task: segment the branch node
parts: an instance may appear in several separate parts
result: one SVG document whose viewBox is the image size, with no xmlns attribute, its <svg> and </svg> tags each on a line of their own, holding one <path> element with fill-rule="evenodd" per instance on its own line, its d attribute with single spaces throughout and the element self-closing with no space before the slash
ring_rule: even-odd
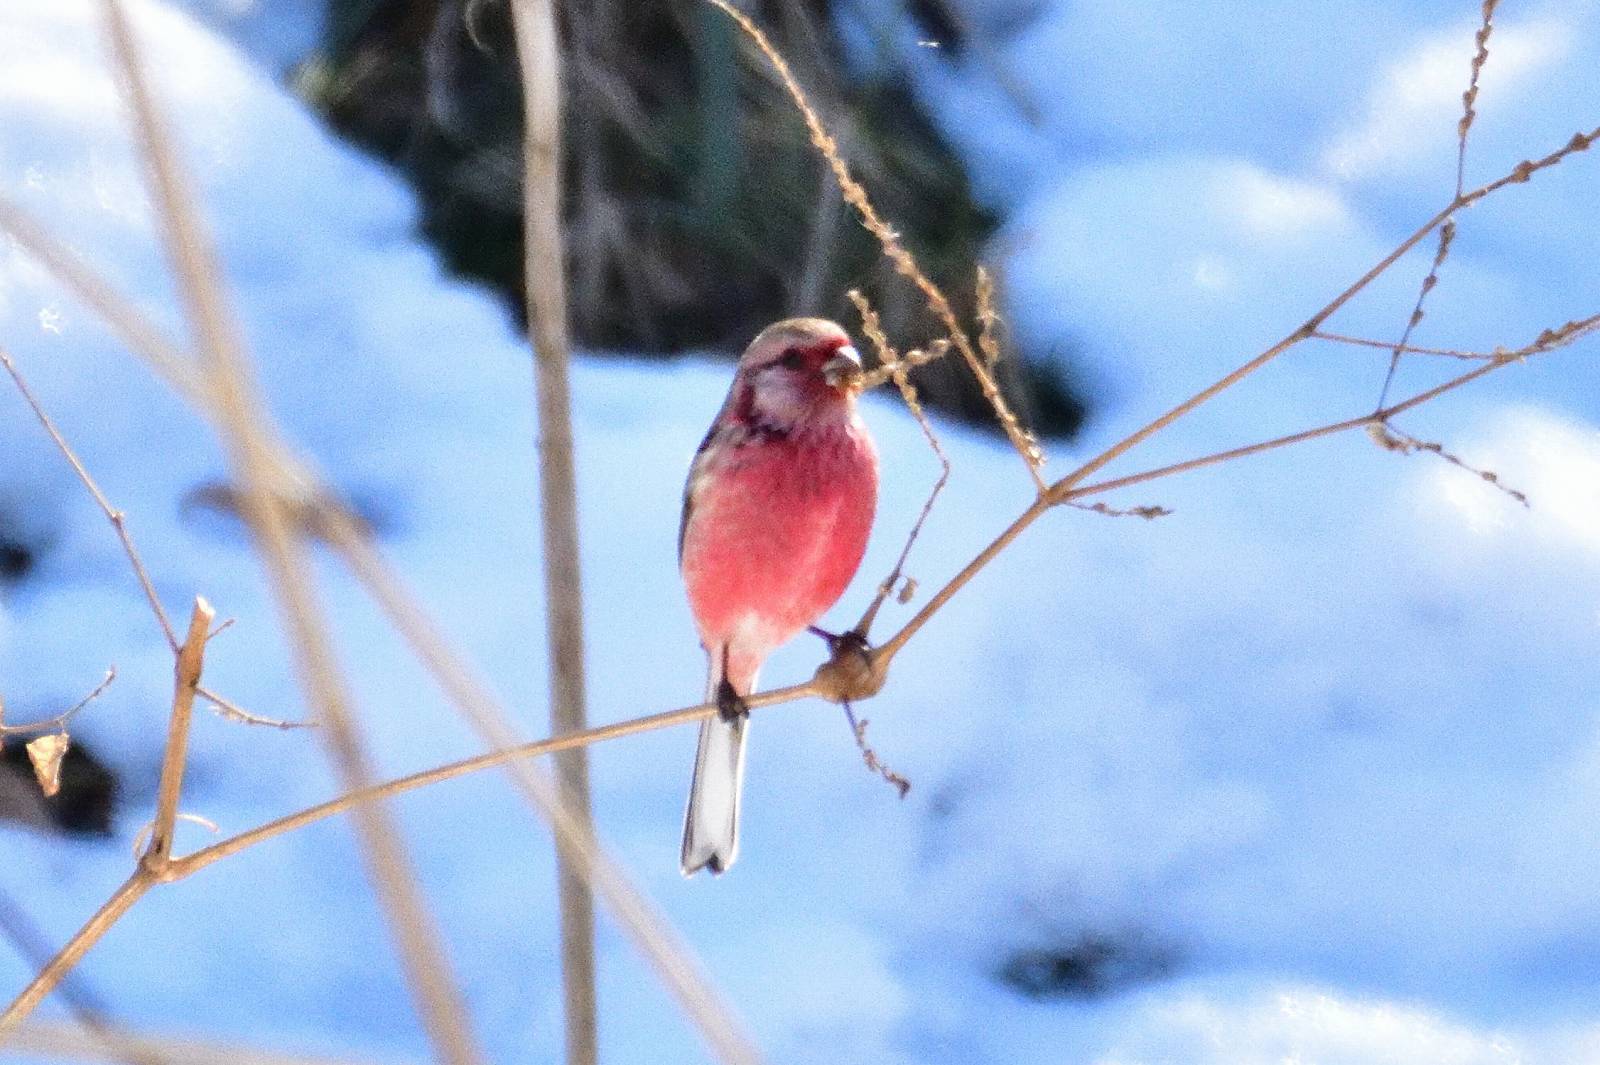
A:
<svg viewBox="0 0 1600 1065">
<path fill-rule="evenodd" d="M 871 698 L 881 690 L 887 678 L 888 658 L 868 647 L 864 635 L 853 630 L 836 637 L 827 638 L 832 656 L 815 671 L 812 685 L 818 695 L 828 701 L 839 704 Z"/>
</svg>

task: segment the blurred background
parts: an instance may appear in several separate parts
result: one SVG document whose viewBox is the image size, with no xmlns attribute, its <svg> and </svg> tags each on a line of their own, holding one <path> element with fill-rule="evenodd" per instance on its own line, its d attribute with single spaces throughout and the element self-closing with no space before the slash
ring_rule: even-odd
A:
<svg viewBox="0 0 1600 1065">
<path fill-rule="evenodd" d="M 1129 490 L 1107 502 L 1172 508 L 1155 523 L 1064 511 L 1037 524 L 907 646 L 884 693 L 863 708 L 877 752 L 913 783 L 905 801 L 866 769 L 836 708 L 805 704 L 762 712 L 753 726 L 741 861 L 723 878 L 682 880 L 677 837 L 695 738 L 680 728 L 593 749 L 598 830 L 686 938 L 773 1061 L 807 1063 L 1600 1062 L 1600 705 L 1591 665 L 1600 619 L 1600 390 L 1591 343 L 1511 366 L 1401 421 L 1528 496 L 1528 506 L 1450 463 L 1337 437 Z M 979 262 L 997 274 L 1004 311 L 1002 385 L 1061 475 L 1294 329 L 1450 199 L 1478 3 L 1018 0 L 771 0 L 745 6 L 789 60 L 878 206 L 965 314 Z M 504 2 L 489 0 L 128 0 L 159 98 L 174 124 L 273 414 L 357 511 L 454 641 L 484 670 L 530 737 L 548 730 L 531 378 L 520 307 L 519 87 Z M 682 479 L 744 342 L 773 317 L 819 312 L 858 330 L 845 291 L 866 290 L 902 348 L 932 340 L 939 328 L 842 204 L 781 87 L 721 13 L 701 4 L 593 2 L 563 7 L 568 247 L 591 720 L 606 723 L 690 703 L 704 668 L 673 565 Z M 172 660 L 104 518 L 8 385 L 0 390 L 0 698 L 12 724 L 50 718 L 118 669 L 108 692 L 76 718 L 60 798 L 40 799 L 21 742 L 0 751 L 0 998 L 11 997 L 129 873 L 131 842 L 153 813 Z M 135 1029 L 347 1061 L 425 1061 L 428 1049 L 347 825 L 333 820 L 263 845 L 148 896 L 84 960 L 74 987 Z M 247 534 L 218 499 L 227 468 L 213 438 L 42 265 L 0 241 L 0 339 L 127 520 L 171 612 L 203 593 L 237 624 L 208 651 L 207 684 L 260 715 L 307 716 Z M 0 7 L 0 194 L 38 219 L 174 337 L 189 338 L 91 0 L 9 0 Z M 548 1062 L 562 1055 L 553 858 L 546 832 L 492 772 L 429 788 L 394 802 L 488 1061 Z M 1487 352 L 1600 310 L 1592 152 L 1467 211 L 1413 342 Z M 1467 187 L 1495 179 L 1600 121 L 1600 6 L 1589 0 L 1506 1 L 1497 12 L 1467 157 Z M 1032 483 L 953 360 L 919 372 L 955 472 L 908 566 L 923 591 L 879 621 L 888 633 L 1032 500 Z M 1388 353 L 1309 343 L 1107 471 L 1115 476 L 1371 411 Z M 376 760 L 395 776 L 480 750 L 347 573 L 321 556 L 316 569 Z M 200 715 L 183 806 L 233 834 L 334 793 L 315 737 Z M 601 1060 L 695 1062 L 707 1051 L 605 915 L 600 916 Z M 857 584 L 824 623 L 847 626 L 891 565 L 939 467 L 897 397 L 865 401 L 886 466 L 876 534 Z M 1328 323 L 1342 334 L 1396 340 L 1434 253 L 1426 241 Z M 1460 373 L 1460 362 L 1416 356 L 1401 363 L 1395 397 Z M 768 684 L 809 677 L 820 648 L 800 641 L 773 657 Z M 179 852 L 209 840 L 189 824 Z"/>
<path fill-rule="evenodd" d="M 736 351 L 764 325 L 799 308 L 828 317 L 846 318 L 850 287 L 869 295 L 896 336 L 922 337 L 929 328 L 920 293 L 898 281 L 872 238 L 855 221 L 787 95 L 763 66 L 738 62 L 743 36 L 732 21 L 708 4 L 582 3 L 562 9 L 568 36 L 565 107 L 572 322 L 584 346 L 664 356 L 707 345 Z M 424 233 L 453 271 L 493 286 L 518 316 L 522 302 L 520 86 L 506 5 L 449 0 L 394 3 L 353 0 L 328 4 L 316 52 L 294 68 L 292 86 L 340 135 L 394 165 L 418 192 Z M 801 0 L 750 7 L 815 99 L 883 213 L 916 237 L 924 267 L 970 317 L 976 265 L 999 220 L 994 208 L 975 199 L 965 163 L 940 127 L 937 110 L 915 93 L 894 44 L 903 17 L 923 34 L 922 46 L 961 61 L 972 48 L 969 15 L 957 4 L 928 0 L 897 10 Z M 1007 392 L 1044 435 L 1071 436 L 1085 412 L 1066 351 L 1040 351 L 1005 365 Z M 921 369 L 916 381 L 934 404 L 974 424 L 991 426 L 990 408 L 963 369 L 942 364 Z M 1037 119 L 1023 87 L 1001 76 L 1020 109 Z"/>
</svg>

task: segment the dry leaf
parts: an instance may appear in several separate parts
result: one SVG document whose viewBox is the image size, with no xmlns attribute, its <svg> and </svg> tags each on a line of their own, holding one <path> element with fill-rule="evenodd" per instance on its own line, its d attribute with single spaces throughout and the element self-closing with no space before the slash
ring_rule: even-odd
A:
<svg viewBox="0 0 1600 1065">
<path fill-rule="evenodd" d="M 71 742 L 65 732 L 43 735 L 29 742 L 26 749 L 40 787 L 45 797 L 53 797 L 59 792 L 61 764 Z"/>
</svg>

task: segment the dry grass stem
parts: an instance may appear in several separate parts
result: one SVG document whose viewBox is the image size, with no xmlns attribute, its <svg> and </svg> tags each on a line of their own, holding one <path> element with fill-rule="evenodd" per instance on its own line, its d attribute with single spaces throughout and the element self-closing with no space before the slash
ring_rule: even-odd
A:
<svg viewBox="0 0 1600 1065">
<path fill-rule="evenodd" d="M 1455 194 L 1459 198 L 1464 190 L 1466 153 L 1469 133 L 1477 114 L 1475 107 L 1479 91 L 1479 82 L 1482 70 L 1488 59 L 1488 42 L 1493 30 L 1493 19 L 1499 0 L 1483 0 L 1481 7 L 1481 24 L 1475 35 L 1475 53 L 1472 60 L 1468 88 L 1462 93 L 1463 114 L 1457 125 L 1458 143 Z"/>
<path fill-rule="evenodd" d="M 524 120 L 523 159 L 525 300 L 534 365 L 538 415 L 538 453 L 551 732 L 580 731 L 586 723 L 582 590 L 577 517 L 577 483 L 573 457 L 564 244 L 562 230 L 561 55 L 554 0 L 513 0 L 511 9 L 521 74 Z M 558 846 L 557 873 L 567 1064 L 596 1065 L 598 1054 L 593 898 L 566 848 Z M 592 837 L 587 751 L 577 747 L 555 759 L 556 778 L 563 795 L 556 806 Z"/>
<path fill-rule="evenodd" d="M 1351 430 L 1381 424 L 1399 414 L 1416 408 L 1514 361 L 1508 358 L 1502 361 L 1486 363 L 1441 384 L 1377 412 L 1277 437 L 1261 442 L 1214 453 L 1138 473 L 1074 488 L 1066 498 L 1073 500 L 1167 477 Z"/>
<path fill-rule="evenodd" d="M 66 245 L 56 239 L 34 219 L 0 194 L 0 232 L 5 232 L 63 283 L 118 334 L 131 349 L 139 352 L 160 377 L 187 399 L 198 404 L 205 400 L 204 387 L 186 355 L 128 301 L 117 294 L 113 286 Z"/>
<path fill-rule="evenodd" d="M 1569 156 L 1589 150 L 1600 136 L 1600 125 L 1590 130 L 1577 132 L 1561 147 L 1537 159 L 1530 159 L 1519 162 L 1508 174 L 1458 198 L 1462 207 L 1497 192 L 1508 185 L 1526 183 L 1535 174 L 1564 162 Z"/>
<path fill-rule="evenodd" d="M 842 198 L 858 212 L 863 226 L 878 240 L 885 255 L 899 273 L 917 287 L 963 357 L 1015 449 L 1024 460 L 1037 487 L 1042 492 L 1045 486 L 1040 472 L 1043 456 L 1009 407 L 979 352 L 961 325 L 945 294 L 927 277 L 895 231 L 877 212 L 862 185 L 852 176 L 839 151 L 836 140 L 830 135 L 785 60 L 754 21 L 725 0 L 706 0 L 727 14 L 766 57 L 804 119 L 813 145 L 827 161 L 837 181 Z"/>
<path fill-rule="evenodd" d="M 1479 89 L 1479 77 L 1488 57 L 1487 43 L 1493 28 L 1493 17 L 1498 0 L 1483 0 L 1481 11 L 1481 25 L 1475 36 L 1476 49 L 1471 64 L 1468 89 L 1463 93 L 1463 115 L 1457 125 L 1457 154 L 1454 198 L 1459 204 L 1463 198 L 1466 156 L 1469 132 L 1476 116 L 1475 105 Z M 1456 233 L 1456 224 L 1453 216 L 1440 227 L 1437 247 L 1428 273 L 1422 281 L 1412 310 L 1399 340 L 1393 347 L 1389 363 L 1376 405 L 1380 410 L 1386 402 L 1400 363 L 1413 333 L 1424 317 L 1424 305 L 1429 294 L 1437 284 L 1439 271 L 1447 258 Z"/>
<path fill-rule="evenodd" d="M 1470 465 L 1437 442 L 1425 441 L 1405 433 L 1386 423 L 1372 423 L 1367 428 L 1369 435 L 1378 446 L 1388 451 L 1401 454 L 1430 453 L 1475 476 L 1511 497 L 1525 507 L 1530 506 L 1527 496 L 1522 492 L 1503 483 L 1495 472 Z"/>
<path fill-rule="evenodd" d="M 987 269 L 980 265 L 976 271 L 976 294 L 977 316 L 980 326 L 977 342 L 988 367 L 992 370 L 1002 357 L 997 331 L 1000 322 L 993 279 Z"/>
<path fill-rule="evenodd" d="M 576 875 L 605 900 L 612 913 L 701 1032 L 717 1057 L 728 1065 L 755 1065 L 762 1057 L 730 1008 L 716 992 L 689 948 L 600 845 L 588 818 L 569 811 L 564 802 L 565 793 L 524 761 L 502 762 L 526 800 L 549 824 L 563 853 L 569 857 Z M 489 688 L 453 649 L 367 539 L 345 530 L 332 541 L 335 548 L 460 713 L 493 750 L 517 746 L 518 736 Z M 587 747 L 587 743 L 548 743 L 545 754 Z M 618 726 L 588 731 L 593 736 L 623 734 Z M 764 705 L 752 696 L 750 706 Z"/>
<path fill-rule="evenodd" d="M 1170 509 L 1157 505 L 1139 505 L 1127 508 L 1114 508 L 1102 502 L 1091 504 L 1083 504 L 1069 499 L 1065 505 L 1110 517 L 1136 517 L 1146 520 L 1152 520 L 1173 514 Z"/>
<path fill-rule="evenodd" d="M 880 583 L 876 594 L 853 630 L 864 638 L 869 633 L 879 610 L 903 575 L 906 561 L 939 496 L 948 482 L 952 467 L 922 406 L 916 389 L 908 375 L 909 358 L 901 360 L 883 329 L 878 314 L 861 292 L 852 289 L 848 294 L 861 316 L 863 331 L 873 344 L 880 363 L 880 370 L 886 369 L 899 391 L 906 406 L 918 422 L 919 427 L 940 465 L 941 471 L 910 530 L 894 565 L 887 577 Z M 909 600 L 909 593 L 904 591 L 899 601 L 903 604 Z M 907 579 L 906 588 L 914 587 L 914 583 Z"/>
<path fill-rule="evenodd" d="M 156 882 L 142 867 L 125 882 L 34 978 L 0 1016 L 0 1047 L 6 1046 L 19 1025 L 66 976 L 89 950 Z"/>
<path fill-rule="evenodd" d="M 587 729 L 582 732 L 521 743 L 418 772 L 340 796 L 284 816 L 172 861 L 165 879 L 179 880 L 241 851 L 350 810 L 359 805 L 397 796 L 408 792 L 522 760 L 698 722 L 719 711 L 715 703 L 703 703 Z M 819 694 L 810 683 L 760 692 L 746 699 L 752 710 L 796 702 Z"/>
<path fill-rule="evenodd" d="M 1534 341 L 1520 348 L 1508 350 L 1480 351 L 1407 346 L 1402 349 L 1405 353 L 1448 357 L 1466 361 L 1500 361 L 1508 359 L 1518 360 L 1564 347 L 1583 339 L 1600 328 L 1600 313 L 1586 318 L 1569 321 L 1560 326 L 1544 330 Z M 1317 339 L 1349 345 L 1392 350 L 1395 346 L 1388 342 L 1327 332 L 1318 330 L 1312 336 Z"/>
<path fill-rule="evenodd" d="M 845 701 L 842 705 L 859 751 L 867 769 L 876 774 L 896 789 L 899 798 L 903 800 L 911 789 L 911 782 L 880 759 L 875 750 L 867 741 L 866 732 L 869 723 L 868 719 L 857 719 L 849 702 Z"/>
<path fill-rule="evenodd" d="M 34 1021 L 20 1028 L 12 1037 L 10 1048 L 19 1054 L 78 1063 L 101 1061 L 135 1061 L 145 1065 L 360 1065 L 350 1059 L 337 1059 L 275 1052 L 225 1043 L 138 1033 L 108 1025 L 101 1025 L 87 1032 L 56 1023 Z"/>
<path fill-rule="evenodd" d="M 1381 408 L 1386 401 L 1405 349 L 1408 345 L 1412 334 L 1425 316 L 1424 307 L 1428 295 L 1438 283 L 1438 271 L 1448 256 L 1456 231 L 1456 222 L 1452 218 L 1446 220 L 1438 229 L 1438 242 L 1429 272 L 1422 281 L 1410 316 L 1399 340 L 1393 346 L 1389 364 L 1376 406 Z"/>
<path fill-rule="evenodd" d="M 189 629 L 177 656 L 175 668 L 175 691 L 158 790 L 157 811 L 149 847 L 143 860 L 164 863 L 170 858 L 183 774 L 186 764 L 193 705 L 203 669 L 203 660 L 215 611 L 204 598 L 197 597 L 194 603 Z"/>
<path fill-rule="evenodd" d="M 262 716 L 243 709 L 234 702 L 202 687 L 197 692 L 201 699 L 205 701 L 213 712 L 222 718 L 244 724 L 282 730 L 292 730 L 317 727 L 318 722 L 308 721 L 283 720 Z"/>
<path fill-rule="evenodd" d="M 212 399 L 233 474 L 247 496 L 247 516 L 274 590 L 304 688 L 325 727 L 317 732 L 346 791 L 368 785 L 373 775 L 349 710 L 349 700 L 331 652 L 330 636 L 309 581 L 301 549 L 276 489 L 288 464 L 275 457 L 284 453 L 254 413 L 260 410 L 236 328 L 217 285 L 221 273 L 205 239 L 170 138 L 149 91 L 137 45 L 119 0 L 103 0 L 105 22 L 158 212 L 162 237 L 178 275 L 180 292 L 200 349 L 206 354 L 204 396 Z M 467 1012 L 395 824 L 381 806 L 362 807 L 355 819 L 362 847 L 427 1032 L 439 1058 L 455 1065 L 475 1065 L 483 1059 L 472 1039 Z"/>
</svg>

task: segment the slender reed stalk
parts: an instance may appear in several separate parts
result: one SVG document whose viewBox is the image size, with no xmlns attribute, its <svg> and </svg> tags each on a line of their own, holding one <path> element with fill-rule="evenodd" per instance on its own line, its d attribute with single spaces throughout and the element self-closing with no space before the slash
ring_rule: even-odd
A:
<svg viewBox="0 0 1600 1065">
<path fill-rule="evenodd" d="M 524 115 L 524 241 L 525 297 L 536 380 L 539 474 L 551 732 L 578 731 L 586 725 L 586 709 L 582 595 L 570 391 L 564 240 L 562 235 L 561 60 L 554 0 L 515 0 L 511 8 L 522 76 Z M 557 869 L 565 1020 L 567 1065 L 597 1065 L 598 1051 L 593 899 L 571 856 L 558 846 Z M 591 817 L 587 752 L 582 747 L 556 755 L 555 768 L 563 810 L 585 829 Z"/>
</svg>

